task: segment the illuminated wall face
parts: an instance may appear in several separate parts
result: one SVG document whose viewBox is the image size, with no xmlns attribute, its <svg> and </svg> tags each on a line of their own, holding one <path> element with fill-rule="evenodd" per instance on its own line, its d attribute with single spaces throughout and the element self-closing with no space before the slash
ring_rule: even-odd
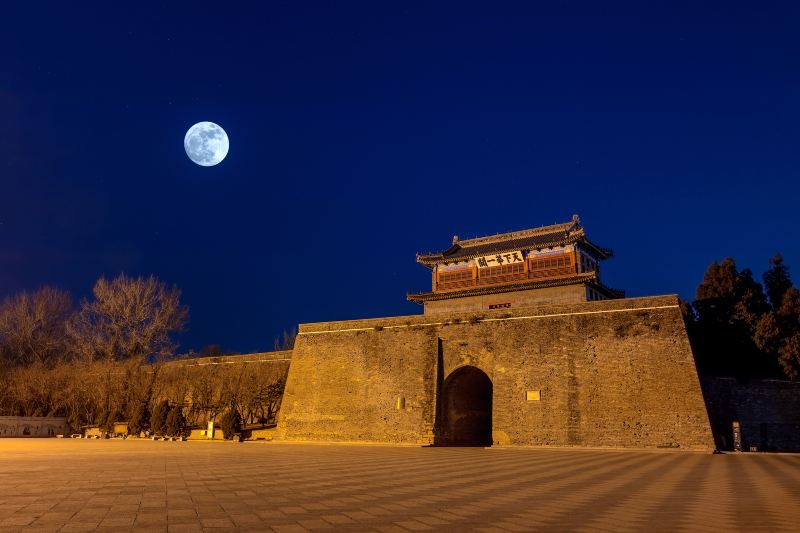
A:
<svg viewBox="0 0 800 533">
<path fill-rule="evenodd" d="M 653 297 L 546 306 L 435 314 L 301 325 L 294 352 L 278 422 L 278 436 L 289 440 L 356 441 L 432 444 L 439 435 L 458 442 L 460 419 L 479 418 L 480 424 L 467 424 L 466 440 L 490 426 L 484 418 L 491 404 L 491 431 L 494 444 L 595 446 L 697 449 L 714 449 L 708 417 L 677 297 Z M 475 367 L 491 382 L 491 400 L 463 396 L 470 387 L 451 387 L 455 375 L 464 367 Z"/>
<path fill-rule="evenodd" d="M 66 434 L 68 430 L 67 419 L 60 417 L 24 417 L 0 416 L 0 437 L 50 437 Z"/>
</svg>

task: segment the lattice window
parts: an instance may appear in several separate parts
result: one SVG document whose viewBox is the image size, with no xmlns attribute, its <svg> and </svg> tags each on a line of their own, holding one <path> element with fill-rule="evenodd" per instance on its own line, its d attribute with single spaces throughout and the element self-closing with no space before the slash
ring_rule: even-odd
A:
<svg viewBox="0 0 800 533">
<path fill-rule="evenodd" d="M 503 283 L 525 279 L 527 275 L 525 272 L 524 263 L 514 263 L 514 264 L 491 267 L 480 269 L 479 274 L 478 285 Z"/>
<path fill-rule="evenodd" d="M 524 272 L 524 263 L 516 263 L 512 264 L 485 268 L 480 270 L 480 276 L 481 278 L 515 274 Z"/>
<path fill-rule="evenodd" d="M 458 288 L 472 286 L 472 268 L 464 268 L 455 270 L 439 272 L 438 277 L 438 288 L 443 289 Z"/>
<path fill-rule="evenodd" d="M 571 265 L 570 257 L 565 254 L 563 255 L 550 257 L 546 257 L 538 259 L 532 259 L 530 262 L 530 269 L 533 270 L 558 269 L 568 267 Z"/>
<path fill-rule="evenodd" d="M 539 279 L 569 275 L 575 273 L 575 266 L 572 262 L 572 254 L 561 254 L 557 255 L 529 259 L 529 278 L 534 279 Z"/>
</svg>

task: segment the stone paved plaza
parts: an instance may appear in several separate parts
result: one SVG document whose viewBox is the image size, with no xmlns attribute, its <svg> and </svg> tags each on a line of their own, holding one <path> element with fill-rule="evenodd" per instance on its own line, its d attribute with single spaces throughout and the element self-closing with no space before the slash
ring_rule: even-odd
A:
<svg viewBox="0 0 800 533">
<path fill-rule="evenodd" d="M 201 531 L 472 531 L 800 531 L 800 456 L 786 455 L 674 453 L 568 450 L 390 447 L 208 442 L 96 441 L 60 439 L 0 440 L 0 531 Z"/>
</svg>

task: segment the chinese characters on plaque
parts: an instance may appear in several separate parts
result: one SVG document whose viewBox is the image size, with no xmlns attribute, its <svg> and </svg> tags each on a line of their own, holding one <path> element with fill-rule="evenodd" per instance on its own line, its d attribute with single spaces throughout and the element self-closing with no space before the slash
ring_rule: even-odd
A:
<svg viewBox="0 0 800 533">
<path fill-rule="evenodd" d="M 514 251 L 510 252 L 504 252 L 492 255 L 489 255 L 475 258 L 475 262 L 479 268 L 484 268 L 498 266 L 524 262 L 524 259 L 522 251 Z"/>
</svg>

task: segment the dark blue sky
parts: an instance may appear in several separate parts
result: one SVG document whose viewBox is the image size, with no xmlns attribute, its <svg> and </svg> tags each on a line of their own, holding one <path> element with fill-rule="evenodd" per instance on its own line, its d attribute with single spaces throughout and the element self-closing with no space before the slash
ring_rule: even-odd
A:
<svg viewBox="0 0 800 533">
<path fill-rule="evenodd" d="M 85 296 L 99 274 L 154 274 L 182 289 L 192 317 L 182 349 L 217 343 L 239 351 L 268 349 L 281 330 L 299 322 L 419 313 L 422 309 L 405 301 L 405 292 L 429 289 L 429 271 L 414 262 L 415 252 L 445 249 L 455 233 L 465 238 L 563 221 L 579 212 L 591 239 L 617 252 L 605 266 L 605 282 L 634 296 L 676 292 L 689 299 L 709 262 L 731 255 L 760 275 L 772 254 L 781 250 L 800 277 L 800 255 L 796 213 L 800 187 L 800 3 L 639 2 L 608 8 L 593 2 L 435 4 L 262 2 L 258 8 L 220 2 L 133 10 L 128 2 L 88 6 L 16 2 L 0 16 L 0 296 L 51 283 Z M 186 129 L 202 119 L 220 123 L 232 139 L 227 160 L 206 169 L 190 162 L 181 146 Z"/>
</svg>

